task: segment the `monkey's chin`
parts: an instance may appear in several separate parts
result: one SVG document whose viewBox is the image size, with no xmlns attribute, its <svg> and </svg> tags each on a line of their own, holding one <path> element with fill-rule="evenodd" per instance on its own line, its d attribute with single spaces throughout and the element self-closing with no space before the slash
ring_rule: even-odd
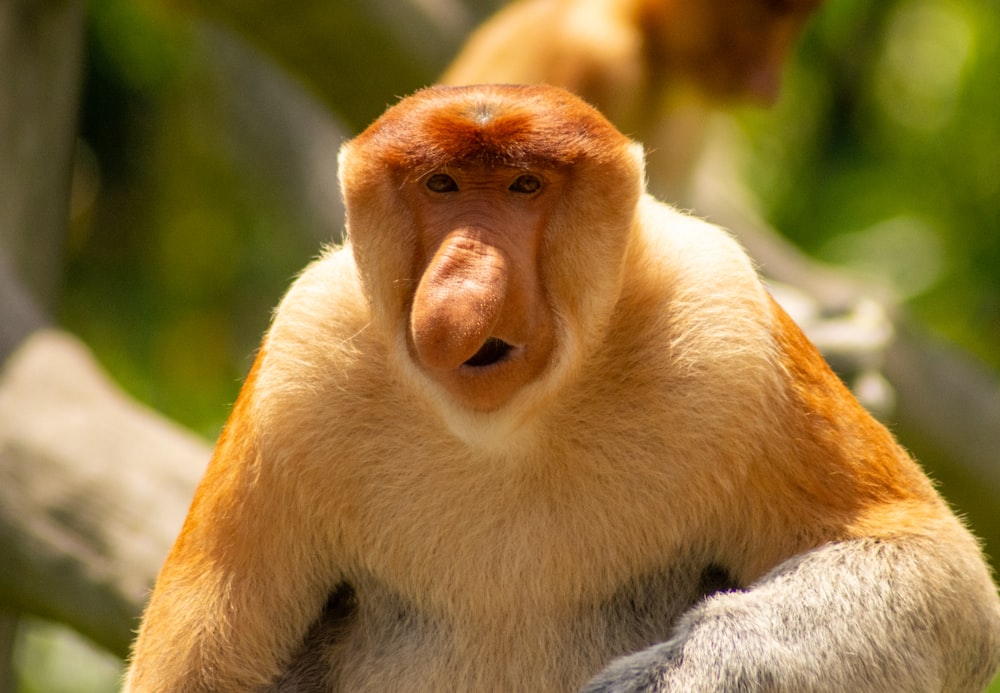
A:
<svg viewBox="0 0 1000 693">
<path fill-rule="evenodd" d="M 427 380 L 434 385 L 433 390 L 439 390 L 450 400 L 453 407 L 487 414 L 501 410 L 523 390 L 542 377 L 552 356 L 552 340 L 546 332 L 537 339 L 524 344 L 494 334 L 486 337 L 475 351 L 463 361 L 457 361 L 452 365 L 443 365 L 432 359 L 425 359 L 409 337 L 405 342 L 408 370 L 416 370 L 424 382 L 419 389 L 425 391 Z"/>
<path fill-rule="evenodd" d="M 529 384 L 535 381 L 545 367 L 548 359 L 543 355 L 533 354 L 531 347 L 511 345 L 498 339 L 490 338 L 474 355 L 456 368 L 450 369 L 422 369 L 428 377 L 437 382 L 461 406 L 476 412 L 493 412 L 501 409 Z"/>
<path fill-rule="evenodd" d="M 502 357 L 484 365 L 468 365 L 469 359 L 453 369 L 431 369 L 422 364 L 409 343 L 405 331 L 399 331 L 395 349 L 391 350 L 390 366 L 402 376 L 401 385 L 429 402 L 455 436 L 475 448 L 503 453 L 531 440 L 542 413 L 556 392 L 571 374 L 579 360 L 575 342 L 560 323 L 555 330 L 540 342 L 506 348 L 496 344 L 482 347 L 476 354 L 485 361 L 488 350 L 504 351 Z"/>
</svg>

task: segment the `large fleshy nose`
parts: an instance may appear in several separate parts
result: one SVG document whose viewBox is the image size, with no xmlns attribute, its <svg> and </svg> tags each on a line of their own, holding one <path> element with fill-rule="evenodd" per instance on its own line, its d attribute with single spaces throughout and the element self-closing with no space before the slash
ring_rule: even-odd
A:
<svg viewBox="0 0 1000 693">
<path fill-rule="evenodd" d="M 473 233 L 455 231 L 448 237 L 435 254 L 424 273 L 414 295 L 410 321 L 410 335 L 417 357 L 425 367 L 437 370 L 454 369 L 470 361 L 482 361 L 505 345 L 491 336 L 503 309 L 510 278 L 508 258 L 500 249 L 475 237 Z"/>
</svg>

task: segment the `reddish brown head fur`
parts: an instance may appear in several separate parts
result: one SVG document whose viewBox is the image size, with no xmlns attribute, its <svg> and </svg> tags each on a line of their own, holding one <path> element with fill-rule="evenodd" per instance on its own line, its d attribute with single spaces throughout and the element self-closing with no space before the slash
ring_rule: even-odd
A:
<svg viewBox="0 0 1000 693">
<path fill-rule="evenodd" d="M 600 324 L 594 318 L 591 291 L 579 287 L 581 244 L 588 244 L 602 264 L 586 271 L 594 280 L 593 293 L 612 301 L 642 179 L 641 162 L 631 142 L 595 109 L 563 89 L 547 86 L 494 85 L 471 87 L 433 87 L 401 101 L 345 147 L 341 161 L 350 236 L 375 316 L 396 349 L 401 331 L 409 354 L 402 362 L 414 364 L 462 408 L 478 411 L 497 410 L 550 366 L 557 346 L 560 319 L 584 317 L 577 324 Z M 568 212 L 592 220 L 585 228 L 559 229 Z M 365 151 L 365 157 L 351 157 L 352 151 Z"/>
<path fill-rule="evenodd" d="M 596 110 L 568 92 L 544 85 L 491 85 L 476 87 L 434 87 L 420 91 L 390 109 L 354 141 L 382 152 L 382 160 L 388 168 L 419 176 L 441 166 L 536 167 L 552 169 L 574 164 L 585 159 L 595 161 L 616 156 L 627 139 Z"/>
</svg>

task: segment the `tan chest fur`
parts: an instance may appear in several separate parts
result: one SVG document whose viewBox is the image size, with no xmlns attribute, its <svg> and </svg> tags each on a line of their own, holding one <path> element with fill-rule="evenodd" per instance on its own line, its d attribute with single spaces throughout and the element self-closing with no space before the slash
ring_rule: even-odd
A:
<svg viewBox="0 0 1000 693">
<path fill-rule="evenodd" d="M 263 419 L 288 437 L 263 438 L 274 446 L 266 474 L 295 479 L 290 485 L 311 498 L 295 506 L 313 509 L 308 525 L 322 534 L 343 580 L 353 587 L 351 616 L 336 626 L 339 644 L 328 653 L 344 690 L 380 690 L 400 676 L 399 667 L 425 667 L 426 673 L 407 672 L 406 681 L 425 680 L 427 690 L 442 690 L 463 675 L 470 677 L 459 688 L 508 690 L 526 685 L 565 689 L 570 671 L 576 684 L 613 656 L 665 638 L 677 614 L 704 593 L 701 574 L 730 564 L 744 566 L 732 579 L 746 584 L 763 568 L 806 544 L 776 541 L 759 525 L 777 521 L 755 511 L 744 480 L 764 458 L 753 440 L 718 435 L 719 429 L 759 429 L 770 414 L 759 398 L 759 378 L 770 372 L 773 347 L 765 329 L 769 320 L 757 295 L 748 296 L 743 313 L 728 307 L 728 320 L 714 325 L 686 322 L 688 311 L 704 310 L 704 297 L 691 306 L 680 274 L 672 292 L 623 296 L 618 318 L 675 338 L 643 348 L 613 341 L 582 368 L 620 376 L 595 378 L 579 373 L 573 382 L 601 382 L 600 389 L 568 385 L 557 403 L 499 441 L 476 447 L 426 418 L 436 416 L 405 383 L 405 376 L 384 368 L 384 346 L 367 333 L 360 305 L 357 324 L 332 325 L 314 314 L 305 333 L 292 318 L 279 316 L 267 348 L 262 377 L 280 373 L 284 339 L 292 339 L 300 375 L 302 352 L 311 354 L 320 370 L 334 347 L 341 365 L 345 349 L 368 355 L 321 389 L 279 378 L 281 391 L 261 383 Z M 351 275 L 338 253 L 313 268 L 296 290 L 334 290 Z M 741 420 L 730 420 L 713 402 L 721 397 L 752 400 Z M 658 402 L 663 411 L 655 429 L 634 410 L 635 402 Z M 691 359 L 698 341 L 712 342 L 713 359 Z M 482 663 L 519 661 L 518 671 L 491 670 Z M 728 291 L 741 290 L 752 274 L 743 267 Z M 476 649 L 510 647 L 510 657 L 488 657 Z M 733 534 L 760 537 L 752 542 L 732 542 Z M 658 369 L 635 368 L 637 362 L 662 363 Z M 719 379 L 722 369 L 731 369 L 734 377 Z M 479 662 L 466 672 L 460 662 Z M 701 242 L 727 243 L 711 236 Z M 312 432 L 305 440 L 296 427 Z"/>
</svg>

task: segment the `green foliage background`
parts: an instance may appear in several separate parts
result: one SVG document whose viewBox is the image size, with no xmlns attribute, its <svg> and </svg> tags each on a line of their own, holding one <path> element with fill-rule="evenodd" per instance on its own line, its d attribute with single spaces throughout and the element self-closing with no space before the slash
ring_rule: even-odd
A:
<svg viewBox="0 0 1000 693">
<path fill-rule="evenodd" d="M 903 0 L 873 3 L 832 1 L 828 3 L 802 43 L 784 98 L 775 111 L 746 119 L 757 146 L 747 174 L 777 227 L 816 256 L 886 280 L 908 298 L 908 308 L 934 331 L 969 350 L 995 368 L 1000 367 L 1000 99 L 996 87 L 1000 66 L 1000 6 L 990 0 Z"/>
</svg>

